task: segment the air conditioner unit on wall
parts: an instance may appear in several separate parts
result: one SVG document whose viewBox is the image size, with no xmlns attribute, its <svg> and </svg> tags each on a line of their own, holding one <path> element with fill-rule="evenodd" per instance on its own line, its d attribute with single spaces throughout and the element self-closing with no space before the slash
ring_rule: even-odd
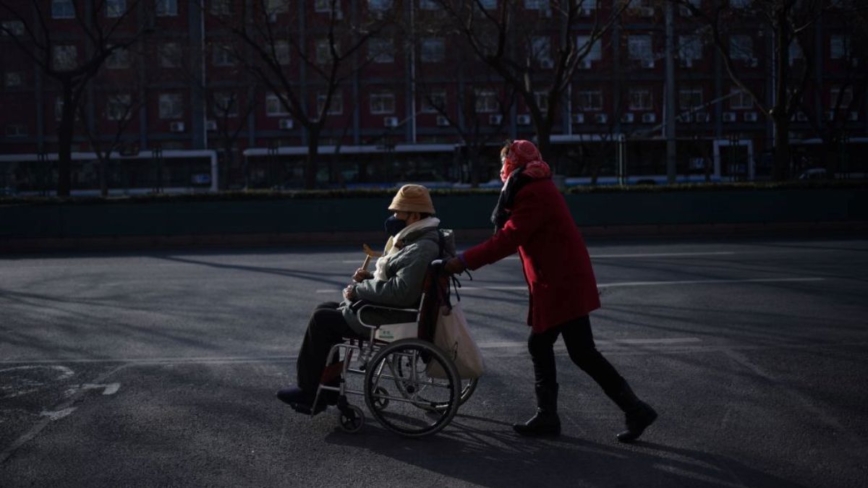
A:
<svg viewBox="0 0 868 488">
<path fill-rule="evenodd" d="M 489 124 L 492 125 L 500 125 L 502 122 L 503 117 L 499 114 L 491 114 L 493 115 L 489 115 Z"/>
<path fill-rule="evenodd" d="M 656 122 L 656 114 L 654 113 L 646 113 L 642 115 L 642 122 L 645 123 L 652 123 Z"/>
<path fill-rule="evenodd" d="M 583 113 L 573 114 L 573 122 L 577 124 L 582 124 L 585 122 L 585 118 Z"/>
<path fill-rule="evenodd" d="M 215 131 L 217 130 L 217 126 L 216 121 L 212 120 L 206 120 L 205 125 L 207 131 Z"/>
<path fill-rule="evenodd" d="M 173 132 L 184 132 L 185 128 L 185 126 L 183 122 L 171 122 L 169 126 L 170 131 Z"/>
<path fill-rule="evenodd" d="M 601 113 L 599 114 L 595 114 L 594 119 L 596 123 L 601 124 L 605 124 L 609 121 L 608 120 L 607 114 L 603 114 Z"/>
<path fill-rule="evenodd" d="M 732 112 L 724 112 L 722 115 L 722 120 L 725 122 L 734 122 L 738 119 L 736 113 Z"/>
<path fill-rule="evenodd" d="M 520 125 L 530 125 L 531 121 L 531 119 L 530 115 L 524 114 L 522 115 L 518 115 L 516 119 L 517 124 Z"/>
<path fill-rule="evenodd" d="M 744 120 L 747 122 L 756 122 L 758 118 L 756 112 L 745 112 L 744 115 Z"/>
<path fill-rule="evenodd" d="M 288 130 L 293 128 L 293 120 L 291 119 L 280 119 L 279 124 L 279 128 L 283 130 Z"/>
<path fill-rule="evenodd" d="M 397 127 L 398 125 L 398 119 L 395 117 L 384 117 L 384 126 L 387 127 Z"/>
<path fill-rule="evenodd" d="M 450 124 L 448 118 L 444 116 L 437 116 L 436 121 L 437 126 L 444 127 L 448 127 Z"/>
<path fill-rule="evenodd" d="M 632 113 L 626 113 L 622 115 L 621 120 L 622 123 L 633 123 L 634 121 L 634 114 Z"/>
</svg>

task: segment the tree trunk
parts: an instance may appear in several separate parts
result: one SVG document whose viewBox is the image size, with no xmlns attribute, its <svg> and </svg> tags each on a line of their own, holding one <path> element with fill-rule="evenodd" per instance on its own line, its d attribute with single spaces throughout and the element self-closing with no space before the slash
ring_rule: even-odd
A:
<svg viewBox="0 0 868 488">
<path fill-rule="evenodd" d="M 70 196 L 71 190 L 71 148 L 74 131 L 75 114 L 76 108 L 73 102 L 73 89 L 69 80 L 63 80 L 63 108 L 60 125 L 58 133 L 58 164 L 57 169 L 58 173 L 57 192 L 57 197 L 66 197 Z"/>
<path fill-rule="evenodd" d="M 308 190 L 316 189 L 317 170 L 319 135 L 319 130 L 310 130 L 308 144 L 308 153 L 305 160 L 304 177 L 304 188 Z"/>
</svg>

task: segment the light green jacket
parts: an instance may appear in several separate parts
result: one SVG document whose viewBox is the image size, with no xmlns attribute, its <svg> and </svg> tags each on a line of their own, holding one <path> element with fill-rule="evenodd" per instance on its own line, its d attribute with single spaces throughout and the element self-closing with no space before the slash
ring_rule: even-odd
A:
<svg viewBox="0 0 868 488">
<path fill-rule="evenodd" d="M 397 252 L 388 256 L 385 270 L 388 280 L 367 279 L 357 284 L 355 290 L 358 299 L 375 304 L 399 308 L 414 308 L 418 307 L 422 292 L 423 283 L 429 264 L 440 256 L 440 244 L 439 231 L 444 233 L 444 255 L 451 256 L 455 254 L 454 238 L 451 230 L 440 231 L 435 227 L 428 227 L 409 234 L 403 238 L 404 247 Z M 379 325 L 393 323 L 416 322 L 416 314 L 372 309 L 362 310 L 364 323 Z M 344 318 L 353 330 L 366 337 L 370 334 L 370 329 L 363 326 L 346 299 L 341 305 Z"/>
</svg>

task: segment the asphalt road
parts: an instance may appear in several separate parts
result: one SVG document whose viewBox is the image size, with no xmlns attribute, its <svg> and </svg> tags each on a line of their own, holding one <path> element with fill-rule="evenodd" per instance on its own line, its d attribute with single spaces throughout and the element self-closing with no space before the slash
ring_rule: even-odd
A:
<svg viewBox="0 0 868 488">
<path fill-rule="evenodd" d="M 558 345 L 563 436 L 552 440 L 523 439 L 513 435 L 510 424 L 533 413 L 532 374 L 524 343 L 528 330 L 523 324 L 527 297 L 518 261 L 512 258 L 476 272 L 461 290 L 462 302 L 489 369 L 475 394 L 446 429 L 429 439 L 404 439 L 384 429 L 368 413 L 366 426 L 356 435 L 340 431 L 335 410 L 312 418 L 299 415 L 273 397 L 275 390 L 293 382 L 295 356 L 310 312 L 316 303 L 334 299 L 362 259 L 361 243 L 335 248 L 133 254 L 0 257 L 0 486 L 279 486 L 692 487 L 862 487 L 868 479 L 868 280 L 868 241 L 864 240 L 768 240 L 593 243 L 590 248 L 604 307 L 591 315 L 599 348 L 661 416 L 636 445 L 621 445 L 613 438 L 624 422 L 621 414 Z M 362 397 L 350 398 L 367 412 Z"/>
</svg>

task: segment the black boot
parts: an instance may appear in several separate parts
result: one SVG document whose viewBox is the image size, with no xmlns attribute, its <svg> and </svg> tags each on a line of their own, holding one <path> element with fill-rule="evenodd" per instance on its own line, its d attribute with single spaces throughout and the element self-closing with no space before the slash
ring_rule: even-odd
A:
<svg viewBox="0 0 868 488">
<path fill-rule="evenodd" d="M 548 388 L 537 386 L 535 389 L 538 409 L 536 414 L 530 419 L 524 423 L 513 425 L 513 429 L 520 435 L 532 437 L 547 436 L 559 436 L 561 431 L 561 426 L 557 410 L 557 402 L 558 386 L 556 385 L 552 388 Z"/>
<path fill-rule="evenodd" d="M 616 435 L 619 441 L 627 443 L 635 441 L 641 436 L 645 429 L 651 425 L 657 418 L 657 413 L 650 405 L 638 399 L 627 383 L 625 382 L 621 388 L 608 396 L 625 412 L 625 421 L 627 430 Z"/>
</svg>

